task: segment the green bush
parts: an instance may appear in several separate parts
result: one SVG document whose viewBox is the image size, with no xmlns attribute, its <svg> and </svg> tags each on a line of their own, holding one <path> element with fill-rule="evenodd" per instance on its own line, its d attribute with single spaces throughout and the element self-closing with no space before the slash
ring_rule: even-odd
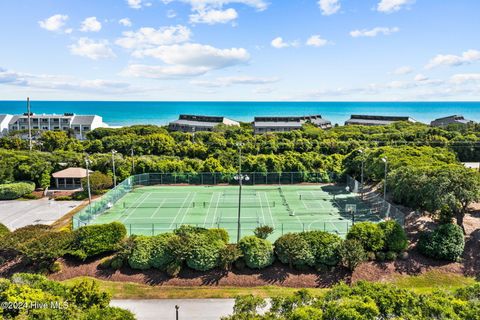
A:
<svg viewBox="0 0 480 320">
<path fill-rule="evenodd" d="M 219 259 L 219 266 L 224 270 L 231 270 L 233 265 L 238 259 L 242 257 L 242 253 L 240 249 L 237 244 L 229 244 L 220 250 Z"/>
<path fill-rule="evenodd" d="M 240 239 L 239 246 L 242 251 L 246 265 L 250 268 L 255 269 L 261 269 L 266 267 L 272 264 L 274 260 L 274 252 L 272 244 L 268 241 L 254 236 L 248 236 Z"/>
<path fill-rule="evenodd" d="M 1 237 L 10 233 L 10 231 L 4 224 L 0 223 L 0 237 Z"/>
<path fill-rule="evenodd" d="M 14 183 L 4 184 L 0 185 L 0 200 L 12 200 L 17 199 L 27 194 L 28 194 L 32 193 L 35 189 L 35 185 L 34 183 L 26 182 L 16 182 L 18 183 Z"/>
<path fill-rule="evenodd" d="M 260 226 L 255 229 L 254 231 L 254 235 L 259 238 L 263 239 L 267 239 L 268 236 L 273 233 L 274 229 L 273 227 L 266 225 L 262 226 Z"/>
<path fill-rule="evenodd" d="M 420 252 L 429 257 L 437 259 L 453 261 L 457 261 L 461 256 L 463 254 L 465 243 L 463 232 L 459 226 L 454 224 L 446 224 L 438 226 L 434 231 L 426 232 L 422 234 L 418 243 L 418 248 Z"/>
<path fill-rule="evenodd" d="M 172 233 L 165 233 L 152 237 L 152 246 L 150 260 L 149 262 L 150 266 L 161 270 L 165 270 L 168 265 L 175 260 L 175 258 L 172 253 L 169 249 L 168 244 L 173 238 L 178 238 L 178 236 Z"/>
<path fill-rule="evenodd" d="M 214 239 L 219 240 L 226 244 L 229 243 L 229 236 L 228 232 L 224 229 L 219 228 L 217 229 L 208 229 L 208 235 L 211 239 L 216 240 Z"/>
<path fill-rule="evenodd" d="M 314 263 L 317 268 L 321 267 L 322 265 L 329 266 L 335 266 L 339 263 L 340 259 L 338 250 L 343 240 L 338 236 L 327 232 L 319 231 L 308 231 L 300 234 L 301 237 L 307 241 L 310 247 L 311 252 L 314 258 Z"/>
<path fill-rule="evenodd" d="M 110 265 L 109 267 L 114 270 L 118 270 L 122 268 L 123 266 L 123 259 L 122 259 L 119 257 L 115 257 L 110 260 Z"/>
<path fill-rule="evenodd" d="M 397 259 L 397 253 L 393 251 L 388 251 L 385 255 L 385 260 L 389 261 L 393 261 Z"/>
<path fill-rule="evenodd" d="M 296 308 L 291 314 L 291 315 L 288 320 L 308 320 L 319 319 L 323 319 L 323 311 L 320 309 L 310 306 L 304 306 L 302 307 Z"/>
<path fill-rule="evenodd" d="M 69 196 L 66 195 L 62 196 L 58 196 L 53 199 L 56 201 L 71 201 L 73 199 L 72 196 Z"/>
<path fill-rule="evenodd" d="M 220 257 L 220 253 L 222 249 L 226 246 L 225 242 L 219 239 L 212 238 L 210 234 L 206 233 L 201 233 L 189 238 L 189 253 L 186 262 L 187 266 L 195 270 L 201 271 L 205 271 L 213 269 L 219 265 Z"/>
<path fill-rule="evenodd" d="M 348 239 L 343 241 L 339 248 L 339 252 L 341 260 L 342 265 L 352 271 L 354 271 L 358 265 L 362 262 L 366 260 L 367 256 L 365 251 L 361 243 L 357 240 L 352 239 Z"/>
<path fill-rule="evenodd" d="M 395 221 L 392 220 L 388 221 L 379 223 L 379 227 L 383 230 L 384 234 L 385 244 L 384 250 L 399 253 L 405 250 L 408 246 L 408 242 L 406 234 L 401 225 Z"/>
<path fill-rule="evenodd" d="M 134 246 L 131 253 L 128 258 L 128 262 L 131 268 L 135 269 L 144 270 L 151 268 L 150 260 L 151 262 L 153 244 L 152 237 L 142 236 L 137 236 L 134 240 Z"/>
<path fill-rule="evenodd" d="M 385 236 L 383 231 L 378 224 L 370 222 L 360 222 L 362 223 L 357 223 L 351 227 L 347 234 L 347 240 L 356 240 L 360 242 L 365 251 L 371 251 L 375 252 L 379 251 L 383 249 L 385 244 Z"/>
<path fill-rule="evenodd" d="M 124 225 L 118 222 L 113 222 L 109 224 L 93 225 L 85 226 L 75 230 L 73 233 L 74 235 L 74 239 L 70 253 L 70 254 L 84 260 L 87 258 L 103 253 L 113 251 L 119 249 L 122 241 L 126 236 L 126 230 Z"/>
<path fill-rule="evenodd" d="M 40 199 L 41 197 L 33 193 L 27 193 L 22 196 L 23 199 L 32 200 Z"/>
<path fill-rule="evenodd" d="M 168 275 L 172 277 L 177 277 L 181 271 L 182 266 L 180 262 L 176 261 L 174 261 L 167 265 L 167 266 L 165 270 Z"/>
<path fill-rule="evenodd" d="M 315 259 L 311 251 L 309 244 L 300 234 L 296 233 L 290 233 L 284 235 L 277 239 L 274 245 L 276 254 L 279 259 L 282 263 L 287 264 L 292 268 L 293 266 L 297 267 L 301 267 L 314 265 Z"/>
<path fill-rule="evenodd" d="M 375 254 L 376 258 L 376 261 L 380 262 L 384 262 L 386 259 L 386 253 L 380 251 Z"/>
</svg>

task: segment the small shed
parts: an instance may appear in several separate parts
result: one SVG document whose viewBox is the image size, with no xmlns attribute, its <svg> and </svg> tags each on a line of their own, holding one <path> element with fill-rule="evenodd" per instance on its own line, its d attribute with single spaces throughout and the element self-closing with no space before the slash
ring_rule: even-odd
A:
<svg viewBox="0 0 480 320">
<path fill-rule="evenodd" d="M 55 180 L 57 189 L 68 190 L 83 189 L 82 183 L 82 179 L 87 177 L 87 170 L 84 168 L 69 168 L 53 173 L 52 175 Z M 92 173 L 91 169 L 89 173 Z"/>
</svg>

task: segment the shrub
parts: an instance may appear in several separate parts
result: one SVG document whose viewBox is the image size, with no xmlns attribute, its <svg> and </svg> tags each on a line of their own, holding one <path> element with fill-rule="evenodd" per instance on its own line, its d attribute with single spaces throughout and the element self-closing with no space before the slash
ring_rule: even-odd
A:
<svg viewBox="0 0 480 320">
<path fill-rule="evenodd" d="M 322 310 L 311 306 L 304 306 L 302 307 L 296 308 L 291 314 L 291 315 L 288 320 L 306 320 L 319 319 L 323 319 L 323 314 Z"/>
<path fill-rule="evenodd" d="M 240 240 L 239 245 L 242 251 L 245 261 L 246 265 L 250 268 L 255 269 L 259 269 L 264 268 L 272 264 L 274 260 L 274 253 L 272 244 L 269 241 L 252 236 L 247 236 Z"/>
<path fill-rule="evenodd" d="M 122 268 L 123 266 L 123 259 L 117 256 L 117 257 L 112 258 L 110 262 L 110 268 L 114 270 L 118 270 Z"/>
<path fill-rule="evenodd" d="M 208 233 L 203 233 L 189 238 L 189 253 L 186 262 L 189 267 L 195 270 L 201 271 L 205 271 L 210 270 L 218 266 L 220 258 L 220 251 L 225 247 L 225 243 L 218 239 L 212 239 Z"/>
<path fill-rule="evenodd" d="M 17 249 L 34 263 L 39 263 L 46 262 L 47 265 L 51 265 L 52 261 L 66 254 L 73 241 L 73 234 L 69 231 L 60 231 L 58 232 L 48 231 L 28 241 L 18 244 Z"/>
<path fill-rule="evenodd" d="M 119 249 L 121 242 L 126 236 L 126 230 L 123 224 L 117 222 L 113 222 L 109 224 L 84 226 L 74 231 L 74 240 L 71 252 L 72 255 L 84 260 L 89 257 Z"/>
<path fill-rule="evenodd" d="M 314 264 L 315 259 L 310 249 L 309 243 L 298 233 L 290 233 L 284 235 L 277 239 L 274 245 L 276 254 L 279 259 L 282 263 L 287 264 L 292 268 L 294 266 L 301 267 Z"/>
<path fill-rule="evenodd" d="M 35 189 L 35 185 L 34 183 L 26 182 L 16 182 L 18 183 L 14 183 L 4 184 L 0 185 L 0 200 L 12 200 L 17 199 L 27 194 L 32 193 Z"/>
<path fill-rule="evenodd" d="M 242 257 L 242 253 L 239 247 L 235 244 L 228 244 L 220 250 L 219 257 L 219 265 L 222 269 L 227 270 L 231 270 L 233 265 L 238 259 Z"/>
<path fill-rule="evenodd" d="M 459 226 L 454 224 L 445 224 L 440 226 L 430 232 L 426 232 L 422 234 L 418 243 L 418 248 L 420 252 L 427 256 L 437 259 L 453 261 L 457 261 L 463 253 L 465 244 L 463 232 Z"/>
<path fill-rule="evenodd" d="M 22 196 L 23 199 L 32 200 L 40 199 L 41 197 L 33 193 L 27 193 Z"/>
<path fill-rule="evenodd" d="M 243 258 L 239 258 L 241 259 L 236 260 L 234 264 L 234 265 L 236 269 L 241 271 L 245 269 L 246 265 L 245 260 Z M 242 255 L 243 257 L 243 254 Z"/>
<path fill-rule="evenodd" d="M 152 246 L 150 260 L 149 262 L 150 266 L 164 271 L 168 264 L 170 264 L 176 258 L 172 254 L 171 250 L 169 250 L 168 245 L 169 241 L 174 238 L 179 238 L 172 233 L 165 233 L 152 237 Z"/>
<path fill-rule="evenodd" d="M 110 188 L 113 184 L 112 177 L 109 176 L 100 172 L 96 171 L 97 172 L 94 172 L 89 175 L 90 181 L 90 188 L 93 193 L 96 193 L 103 190 Z M 85 177 L 82 182 L 82 183 L 85 187 L 87 184 L 87 180 Z"/>
<path fill-rule="evenodd" d="M 1 237 L 5 235 L 10 233 L 10 231 L 4 224 L 0 223 L 0 237 Z"/>
<path fill-rule="evenodd" d="M 388 261 L 392 261 L 396 260 L 397 256 L 397 253 L 393 251 L 388 251 L 385 255 L 385 259 Z"/>
<path fill-rule="evenodd" d="M 318 269 L 321 265 L 330 266 L 334 266 L 338 264 L 340 260 L 338 249 L 342 242 L 342 239 L 338 236 L 327 232 L 319 231 L 310 231 L 301 233 L 301 237 L 307 241 L 310 247 L 311 252 L 314 258 L 314 263 Z"/>
<path fill-rule="evenodd" d="M 401 225 L 395 221 L 391 220 L 392 221 L 388 221 L 379 223 L 379 227 L 383 230 L 384 233 L 385 245 L 384 249 L 387 251 L 391 251 L 399 253 L 405 250 L 408 246 L 408 242 L 406 234 Z"/>
<path fill-rule="evenodd" d="M 341 260 L 342 265 L 348 268 L 349 270 L 354 271 L 358 265 L 362 262 L 366 260 L 366 253 L 361 243 L 358 240 L 348 239 L 343 241 L 339 248 L 339 252 Z"/>
<path fill-rule="evenodd" d="M 132 251 L 128 258 L 128 262 L 131 268 L 135 269 L 144 270 L 148 269 L 152 266 L 150 264 L 152 253 L 153 244 L 152 237 L 139 236 L 134 239 L 134 246 Z"/>
<path fill-rule="evenodd" d="M 69 290 L 70 297 L 74 303 L 84 309 L 94 307 L 98 307 L 103 308 L 107 307 L 110 301 L 110 295 L 105 292 L 101 292 L 99 289 L 98 283 L 94 281 L 84 280 L 71 286 Z"/>
<path fill-rule="evenodd" d="M 378 252 L 375 254 L 376 258 L 377 261 L 380 262 L 384 262 L 386 260 L 386 256 L 385 252 L 380 252 L 382 251 Z"/>
<path fill-rule="evenodd" d="M 104 319 L 113 320 L 136 320 L 135 316 L 129 311 L 117 307 L 113 307 L 99 308 L 95 307 L 90 309 L 86 312 L 85 319 L 92 320 L 106 320 Z"/>
<path fill-rule="evenodd" d="M 273 233 L 274 230 L 273 227 L 266 225 L 262 226 L 260 226 L 255 229 L 254 231 L 254 235 L 259 238 L 262 239 L 267 239 L 269 235 Z"/>
<path fill-rule="evenodd" d="M 371 251 L 375 252 L 379 251 L 383 249 L 385 244 L 384 239 L 385 238 L 383 230 L 381 229 L 379 225 L 371 222 L 363 222 L 354 224 L 347 234 L 347 240 L 355 240 L 359 241 L 363 248 L 367 251 Z"/>
<path fill-rule="evenodd" d="M 168 275 L 172 277 L 177 277 L 181 270 L 182 265 L 181 264 L 181 263 L 177 261 L 174 261 L 167 265 L 166 270 L 165 270 Z"/>
<path fill-rule="evenodd" d="M 63 196 L 58 196 L 54 198 L 56 202 L 57 201 L 71 201 L 73 199 L 72 196 L 69 196 L 65 195 Z"/>
<path fill-rule="evenodd" d="M 60 272 L 62 268 L 62 266 L 60 262 L 56 261 L 50 266 L 50 272 L 55 273 Z"/>
<path fill-rule="evenodd" d="M 226 244 L 229 243 L 229 236 L 228 232 L 224 229 L 218 228 L 214 228 L 216 229 L 208 229 L 207 235 L 212 239 L 220 240 L 221 241 Z"/>
</svg>

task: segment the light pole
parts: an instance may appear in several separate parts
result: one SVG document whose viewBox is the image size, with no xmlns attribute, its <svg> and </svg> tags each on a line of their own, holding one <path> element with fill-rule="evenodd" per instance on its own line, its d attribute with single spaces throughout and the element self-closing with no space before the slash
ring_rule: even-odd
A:
<svg viewBox="0 0 480 320">
<path fill-rule="evenodd" d="M 176 315 L 176 320 L 180 319 L 179 318 L 179 308 L 181 308 L 177 305 L 175 305 Z"/>
<path fill-rule="evenodd" d="M 234 176 L 235 180 L 239 181 L 239 197 L 238 208 L 237 229 L 237 243 L 239 243 L 241 234 L 241 205 L 242 187 L 243 181 L 249 181 L 250 177 L 247 175 L 242 175 L 241 164 L 242 146 L 244 146 L 240 143 L 236 143 L 239 150 L 239 169 L 238 174 Z"/>
<path fill-rule="evenodd" d="M 361 154 L 361 198 L 363 201 L 364 197 L 364 166 L 365 164 L 364 151 L 361 149 L 357 151 Z"/>
<path fill-rule="evenodd" d="M 135 164 L 134 155 L 134 151 L 133 146 L 130 151 L 131 151 L 132 165 L 132 175 L 136 174 L 135 173 Z"/>
<path fill-rule="evenodd" d="M 112 149 L 111 154 L 112 152 L 112 163 L 113 177 L 114 187 L 116 187 L 116 178 L 115 161 L 115 155 L 117 152 L 116 150 Z"/>
<path fill-rule="evenodd" d="M 385 157 L 381 159 L 384 162 L 385 168 L 384 186 L 384 201 L 386 201 L 387 184 L 387 180 L 388 166 L 388 161 L 386 157 Z"/>
<path fill-rule="evenodd" d="M 90 176 L 89 169 L 90 161 L 87 156 L 85 159 L 86 168 L 87 182 L 87 187 L 89 203 L 89 211 L 91 214 L 91 195 L 90 180 Z"/>
<path fill-rule="evenodd" d="M 30 101 L 29 97 L 27 97 L 27 106 L 28 124 L 28 131 L 29 147 L 29 151 L 32 151 L 32 138 L 31 114 L 32 116 L 31 112 Z"/>
</svg>

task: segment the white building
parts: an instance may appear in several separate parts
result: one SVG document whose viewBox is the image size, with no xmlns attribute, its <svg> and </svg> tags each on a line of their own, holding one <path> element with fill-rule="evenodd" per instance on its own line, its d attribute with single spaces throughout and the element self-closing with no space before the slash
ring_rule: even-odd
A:
<svg viewBox="0 0 480 320">
<path fill-rule="evenodd" d="M 320 115 L 314 115 L 310 116 L 295 116 L 273 117 L 255 117 L 253 125 L 255 134 L 260 134 L 268 132 L 286 132 L 294 130 L 300 130 L 305 123 L 310 123 L 320 128 L 325 129 L 330 129 L 332 126 L 330 121 L 325 119 Z"/>
<path fill-rule="evenodd" d="M 416 120 L 410 117 L 406 116 L 388 116 L 366 115 L 351 115 L 351 118 L 345 122 L 345 125 L 353 125 L 376 126 L 380 126 L 389 125 L 395 122 L 404 121 L 414 123 L 418 122 Z"/>
<path fill-rule="evenodd" d="M 62 115 L 50 114 L 31 114 L 30 119 L 31 130 L 35 132 L 52 130 L 57 131 L 61 130 L 66 131 L 72 130 L 76 138 L 82 140 L 86 139 L 86 134 L 94 129 L 102 127 L 108 127 L 108 125 L 104 123 L 102 117 L 95 115 L 78 115 L 71 113 L 66 113 Z M 10 117 L 7 130 L 10 131 L 23 131 L 28 130 L 29 124 L 29 118 L 27 113 L 22 115 L 0 115 L 0 120 L 2 116 Z"/>
<path fill-rule="evenodd" d="M 240 126 L 239 122 L 223 117 L 213 116 L 191 115 L 180 115 L 178 120 L 173 121 L 169 123 L 169 129 L 173 131 L 189 132 L 206 131 L 212 131 L 215 126 L 222 124 L 232 126 Z"/>
</svg>

